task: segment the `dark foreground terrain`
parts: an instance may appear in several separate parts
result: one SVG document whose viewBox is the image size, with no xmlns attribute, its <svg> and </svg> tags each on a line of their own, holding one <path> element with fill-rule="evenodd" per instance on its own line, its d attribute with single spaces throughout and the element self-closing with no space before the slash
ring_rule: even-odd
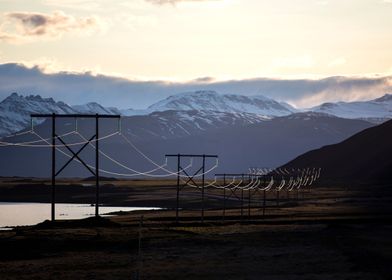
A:
<svg viewBox="0 0 392 280">
<path fill-rule="evenodd" d="M 175 223 L 175 212 L 168 210 L 148 212 L 119 213 L 113 217 L 72 221 L 45 222 L 36 226 L 17 228 L 11 231 L 0 232 L 0 279 L 136 279 L 139 271 L 139 279 L 392 279 L 392 197 L 388 188 L 384 187 L 353 189 L 343 188 L 316 188 L 309 192 L 300 193 L 298 199 L 281 194 L 279 207 L 274 200 L 275 196 L 272 192 L 268 198 L 267 208 L 264 217 L 258 201 L 253 201 L 250 214 L 245 206 L 242 219 L 238 208 L 227 210 L 224 222 L 214 193 L 210 195 L 204 223 L 200 222 L 200 210 L 180 210 L 180 224 Z M 147 191 L 149 187 L 145 185 L 135 187 L 131 198 L 124 196 L 124 200 L 130 201 L 159 200 L 153 191 Z M 183 195 L 191 201 L 195 196 L 191 191 Z M 162 195 L 163 187 L 149 186 L 154 190 L 161 189 L 158 193 Z M 146 192 L 137 192 L 140 187 L 144 188 Z M 144 221 L 140 227 L 141 215 Z"/>
</svg>

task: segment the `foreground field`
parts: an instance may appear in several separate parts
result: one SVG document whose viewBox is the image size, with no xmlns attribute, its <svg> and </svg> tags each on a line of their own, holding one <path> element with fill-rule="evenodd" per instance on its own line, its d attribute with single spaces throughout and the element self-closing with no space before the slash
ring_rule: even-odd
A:
<svg viewBox="0 0 392 280">
<path fill-rule="evenodd" d="M 218 199 L 212 193 L 202 224 L 199 209 L 192 210 L 196 204 L 192 202 L 195 196 L 192 191 L 184 192 L 184 206 L 189 199 L 191 207 L 180 212 L 180 223 L 175 223 L 175 212 L 171 210 L 124 213 L 109 218 L 89 219 L 77 221 L 46 222 L 32 227 L 21 227 L 12 231 L 0 232 L 0 279 L 203 279 L 392 279 L 392 269 L 390 265 L 392 258 L 392 224 L 391 197 L 389 188 L 377 187 L 352 190 L 339 188 L 319 188 L 299 195 L 299 200 L 281 195 L 279 208 L 274 200 L 276 194 L 270 194 L 264 217 L 259 201 L 252 201 L 250 211 L 244 206 L 242 218 L 238 206 L 227 211 L 224 221 Z M 144 199 L 159 200 L 155 195 L 162 195 L 162 186 L 143 185 L 145 192 L 137 192 L 141 186 L 133 186 L 132 199 L 140 202 Z M 124 196 L 124 200 L 130 201 L 129 196 Z"/>
</svg>

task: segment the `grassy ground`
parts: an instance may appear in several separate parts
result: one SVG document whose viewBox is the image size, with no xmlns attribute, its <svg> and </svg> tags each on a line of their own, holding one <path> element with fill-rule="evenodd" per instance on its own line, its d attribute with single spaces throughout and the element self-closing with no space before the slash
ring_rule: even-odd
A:
<svg viewBox="0 0 392 280">
<path fill-rule="evenodd" d="M 196 209 L 200 202 L 198 191 L 184 189 L 181 202 L 184 208 L 180 213 L 180 223 L 175 222 L 175 210 L 123 213 L 109 218 L 72 221 L 47 222 L 33 227 L 20 227 L 12 231 L 0 232 L 0 279 L 136 279 L 139 271 L 139 279 L 392 279 L 392 269 L 390 264 L 392 259 L 392 197 L 388 188 L 382 187 L 354 189 L 347 188 L 317 188 L 299 195 L 299 200 L 293 198 L 293 194 L 281 193 L 279 207 L 276 202 L 276 193 L 269 193 L 267 206 L 264 217 L 261 206 L 262 194 L 255 195 L 251 201 L 250 216 L 245 202 L 242 216 L 239 202 L 233 199 L 223 221 L 222 201 L 216 197 L 218 193 L 208 191 L 204 223 L 201 222 L 200 209 Z M 126 191 L 122 192 L 122 199 L 128 203 L 148 201 L 162 202 L 163 206 L 171 206 L 175 197 L 172 184 L 137 183 L 121 182 Z M 144 221 L 140 227 L 141 215 Z"/>
</svg>

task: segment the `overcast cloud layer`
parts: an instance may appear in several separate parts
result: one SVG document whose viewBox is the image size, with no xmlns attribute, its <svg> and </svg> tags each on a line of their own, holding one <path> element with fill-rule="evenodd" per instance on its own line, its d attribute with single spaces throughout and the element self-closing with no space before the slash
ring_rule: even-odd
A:
<svg viewBox="0 0 392 280">
<path fill-rule="evenodd" d="M 264 78 L 247 79 L 243 80 L 215 81 L 210 78 L 203 78 L 183 83 L 172 83 L 161 81 L 135 81 L 122 78 L 100 75 L 94 75 L 90 73 L 74 73 L 64 72 L 49 74 L 42 72 L 39 67 L 29 68 L 21 64 L 9 63 L 0 65 L 0 99 L 2 100 L 13 92 L 17 92 L 23 95 L 38 94 L 44 97 L 51 97 L 68 103 L 72 105 L 96 101 L 105 106 L 115 106 L 122 109 L 133 108 L 142 109 L 166 97 L 177 93 L 200 90 L 214 90 L 220 93 L 229 94 L 256 95 L 263 95 L 281 101 L 286 101 L 298 107 L 308 107 L 329 101 L 340 101 L 369 100 L 392 92 L 392 76 L 370 78 L 366 77 L 331 77 L 317 80 L 303 79 L 291 80 Z"/>
</svg>

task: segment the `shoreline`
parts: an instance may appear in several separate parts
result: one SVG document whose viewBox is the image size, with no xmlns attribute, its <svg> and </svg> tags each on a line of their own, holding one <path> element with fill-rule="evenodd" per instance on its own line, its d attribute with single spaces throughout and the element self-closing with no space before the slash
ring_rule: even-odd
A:
<svg viewBox="0 0 392 280">
<path fill-rule="evenodd" d="M 50 219 L 50 213 L 51 205 L 50 203 L 30 202 L 0 202 L 0 229 L 9 229 L 26 226 L 32 226 Z M 70 203 L 56 203 L 56 220 L 79 220 L 94 217 L 95 206 L 90 204 Z M 109 217 L 137 211 L 146 211 L 144 212 L 161 210 L 164 208 L 152 207 L 140 207 L 116 206 L 100 205 L 100 217 Z M 17 212 L 16 216 L 12 215 Z"/>
</svg>

